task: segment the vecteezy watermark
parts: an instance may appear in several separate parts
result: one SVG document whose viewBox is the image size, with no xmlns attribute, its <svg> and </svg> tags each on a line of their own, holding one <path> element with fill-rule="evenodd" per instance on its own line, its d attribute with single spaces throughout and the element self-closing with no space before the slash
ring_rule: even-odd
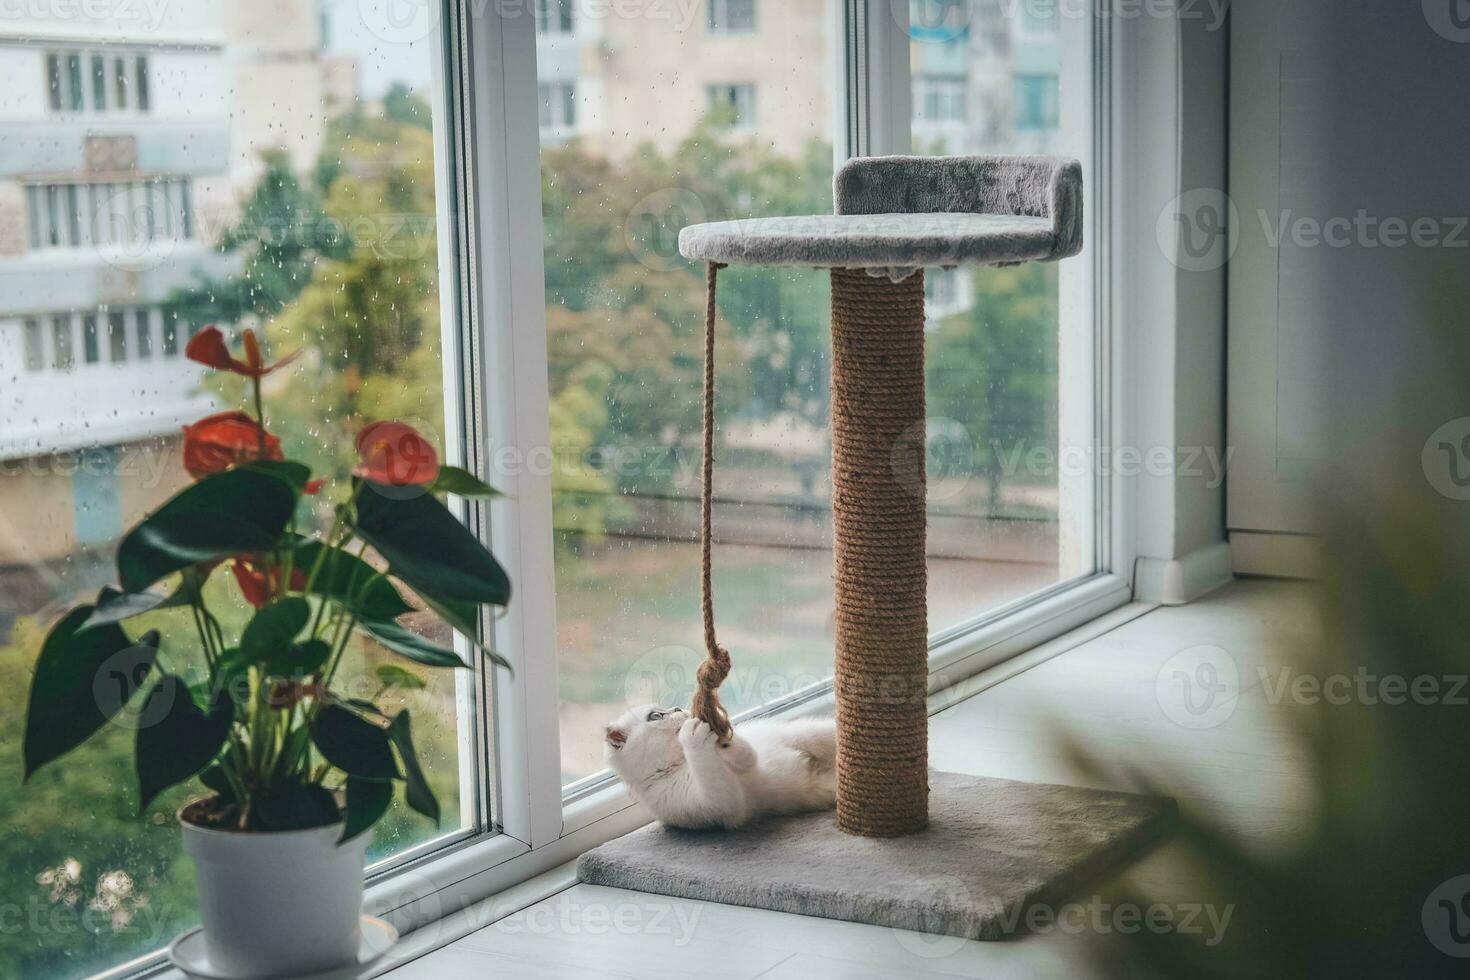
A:
<svg viewBox="0 0 1470 980">
<path fill-rule="evenodd" d="M 1230 0 L 1113 0 L 1107 4 L 1092 0 L 1001 0 L 998 4 L 991 0 L 890 0 L 890 9 L 896 22 L 905 26 L 909 36 L 918 41 L 940 43 L 951 42 L 965 36 L 975 26 L 997 22 L 1001 24 L 1031 24 L 1040 32 L 1063 21 L 1089 18 L 1123 21 L 1143 19 L 1168 19 L 1182 21 L 1203 21 L 1207 30 L 1218 30 L 1225 26 Z"/>
<path fill-rule="evenodd" d="M 684 264 L 679 252 L 678 238 L 681 228 L 708 221 L 708 213 L 704 201 L 692 191 L 682 188 L 665 188 L 643 197 L 630 211 L 623 225 L 624 241 L 629 253 L 637 262 L 654 271 L 662 272 L 677 268 Z"/>
<path fill-rule="evenodd" d="M 1421 465 L 1426 478 L 1435 491 L 1450 499 L 1463 501 L 1470 500 L 1470 416 L 1463 416 L 1444 423 L 1428 437 L 1421 452 Z"/>
<path fill-rule="evenodd" d="M 987 937 L 996 939 L 1024 935 L 1043 935 L 1051 933 L 1109 935 L 1172 934 L 1202 938 L 1204 946 L 1212 948 L 1223 942 L 1235 910 L 1234 904 L 1156 902 L 1144 905 L 1127 901 L 1110 902 L 1095 894 L 1087 900 L 1056 905 L 1042 902 L 1009 908 L 989 923 L 965 923 L 972 930 L 984 925 Z M 932 959 L 951 955 L 967 944 L 966 939 L 894 929 L 894 933 L 900 945 L 915 955 Z M 953 899 L 958 886 L 967 897 L 968 892 L 956 878 L 936 882 L 940 898 Z M 946 901 L 946 907 L 963 908 L 967 905 Z"/>
<path fill-rule="evenodd" d="M 491 928 L 497 932 L 508 935 L 604 936 L 608 935 L 652 937 L 671 937 L 669 944 L 676 948 L 683 948 L 693 941 L 704 908 L 702 904 L 656 899 L 614 901 L 610 902 L 580 900 L 566 892 L 559 896 L 500 918 Z"/>
<path fill-rule="evenodd" d="M 1351 215 L 1315 216 L 1284 208 L 1274 213 L 1259 208 L 1254 215 L 1265 244 L 1274 250 L 1286 245 L 1304 249 L 1329 248 L 1397 249 L 1408 247 L 1426 249 L 1470 249 L 1470 217 L 1375 215 L 1363 208 Z M 1210 271 L 1224 267 L 1237 250 L 1243 228 L 1241 215 L 1233 200 L 1222 190 L 1208 187 L 1189 190 L 1171 200 L 1156 217 L 1156 242 L 1168 261 L 1187 271 Z"/>
<path fill-rule="evenodd" d="M 1425 20 L 1433 30 L 1443 38 L 1456 43 L 1470 43 L 1470 0 L 1422 0 L 1422 9 Z"/>
<path fill-rule="evenodd" d="M 1296 671 L 1289 664 L 1272 671 L 1262 665 L 1257 671 L 1267 702 L 1275 706 L 1284 702 L 1307 705 L 1325 704 L 1335 706 L 1351 704 L 1396 706 L 1404 704 L 1458 706 L 1470 705 L 1467 687 L 1470 675 L 1460 674 L 1407 676 L 1399 674 L 1377 674 L 1360 665 L 1353 673 L 1316 674 Z"/>
<path fill-rule="evenodd" d="M 691 647 L 674 644 L 652 648 L 634 659 L 623 671 L 622 692 L 624 704 L 682 705 L 688 703 L 696 685 L 696 673 L 706 654 Z M 822 673 L 736 663 L 721 686 L 722 695 L 732 704 L 763 704 L 776 701 L 826 680 Z"/>
<path fill-rule="evenodd" d="M 1193 729 L 1214 728 L 1232 717 L 1238 703 L 1241 690 L 1239 670 L 1234 658 L 1223 648 L 1211 645 L 1197 645 L 1176 653 L 1163 664 L 1156 675 L 1155 690 L 1156 700 L 1165 716 L 1182 727 Z"/>
<path fill-rule="evenodd" d="M 1158 215 L 1155 227 L 1156 241 L 1163 254 L 1176 266 L 1187 271 L 1203 272 L 1222 268 L 1232 257 L 1238 245 L 1239 213 L 1233 201 L 1223 190 L 1205 187 L 1188 190 L 1172 199 Z"/>
<path fill-rule="evenodd" d="M 1118 476 L 1126 478 L 1145 476 L 1170 477 L 1202 481 L 1206 488 L 1215 489 L 1223 484 L 1235 452 L 1235 447 L 1197 446 L 1179 446 L 1159 445 L 1149 447 L 1123 446 L 1073 445 L 1055 447 L 1018 440 L 1012 443 L 992 442 L 991 451 L 1001 475 L 1008 478 L 1020 476 L 1049 479 L 1057 477 Z"/>
<path fill-rule="evenodd" d="M 157 30 L 163 24 L 171 0 L 0 0 L 0 21 L 11 23 L 26 21 L 36 26 L 80 22 L 87 24 L 105 23 L 139 28 L 145 31 Z"/>
<path fill-rule="evenodd" d="M 1470 958 L 1470 874 L 1450 878 L 1432 890 L 1426 898 L 1421 911 L 1421 922 L 1426 936 L 1434 947 L 1446 955 L 1455 958 Z"/>
<path fill-rule="evenodd" d="M 440 0 L 356 0 L 362 22 L 372 34 L 389 43 L 412 44 L 426 39 L 437 30 L 440 20 Z M 703 7 L 702 0 L 571 0 L 571 25 L 614 18 L 627 21 L 638 20 L 671 24 L 677 32 L 687 32 L 693 27 Z M 546 20 L 555 21 L 558 15 L 556 4 L 544 5 L 536 0 L 466 0 L 464 6 L 467 16 L 472 19 L 493 16 L 508 20 L 523 17 L 536 17 L 538 26 L 546 26 Z"/>
</svg>

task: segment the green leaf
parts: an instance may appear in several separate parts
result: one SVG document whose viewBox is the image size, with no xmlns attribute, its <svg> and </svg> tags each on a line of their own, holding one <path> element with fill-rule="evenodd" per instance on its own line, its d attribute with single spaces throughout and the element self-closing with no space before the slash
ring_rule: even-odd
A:
<svg viewBox="0 0 1470 980">
<path fill-rule="evenodd" d="M 311 726 L 312 740 L 326 761 L 350 775 L 374 779 L 402 778 L 393 757 L 387 730 L 338 704 L 327 704 L 319 711 Z"/>
<path fill-rule="evenodd" d="M 287 596 L 276 600 L 258 610 L 242 632 L 239 653 L 249 661 L 263 663 L 287 659 L 294 640 L 311 619 L 311 605 L 301 596 Z"/>
<path fill-rule="evenodd" d="M 145 681 L 156 660 L 159 634 L 153 630 L 134 643 L 117 624 L 105 625 L 82 632 L 81 628 L 95 609 L 87 604 L 71 610 L 49 633 L 38 656 L 30 689 L 23 748 L 26 780 L 42 766 L 77 747 L 119 713 Z"/>
<path fill-rule="evenodd" d="M 438 646 L 397 623 L 362 621 L 358 625 L 386 648 L 425 666 L 434 667 L 468 667 L 454 651 Z"/>
<path fill-rule="evenodd" d="M 417 690 L 426 688 L 426 682 L 416 674 L 394 664 L 384 664 L 377 667 L 375 674 L 384 688 L 397 688 L 403 690 Z"/>
<path fill-rule="evenodd" d="M 505 605 L 510 599 L 511 588 L 507 574 L 491 553 L 432 494 L 424 493 L 403 497 L 397 492 L 403 488 L 380 487 L 368 481 L 358 481 L 364 485 L 357 496 L 355 530 L 387 559 L 392 572 L 421 594 L 431 595 L 440 600 L 455 599 L 481 604 Z"/>
<path fill-rule="evenodd" d="M 486 646 L 479 640 L 478 615 L 478 606 L 473 603 L 456 600 L 439 600 L 420 595 L 425 604 L 450 626 L 467 639 L 487 658 L 508 671 L 512 670 L 510 663 L 500 654 Z"/>
<path fill-rule="evenodd" d="M 386 812 L 392 800 L 393 786 L 391 781 L 375 780 L 349 775 L 346 782 L 346 804 L 344 812 L 344 826 L 339 842 L 345 842 L 370 829 Z"/>
<path fill-rule="evenodd" d="M 388 729 L 388 735 L 397 749 L 405 774 L 405 799 L 410 807 L 433 820 L 437 825 L 440 820 L 440 808 L 420 766 L 412 739 L 410 713 L 406 708 L 394 718 Z"/>
<path fill-rule="evenodd" d="M 296 781 L 271 787 L 269 791 L 251 795 L 250 829 L 275 832 L 306 829 L 331 825 L 342 819 L 342 812 L 334 795 L 319 784 Z"/>
<path fill-rule="evenodd" d="M 443 465 L 430 489 L 435 492 L 446 492 L 469 498 L 490 498 L 502 496 L 500 492 L 471 473 L 459 467 Z"/>
<path fill-rule="evenodd" d="M 272 666 L 288 666 L 285 676 L 304 676 L 318 673 L 326 663 L 331 654 L 331 647 L 325 640 L 313 639 L 293 646 L 289 659 L 285 664 Z"/>
<path fill-rule="evenodd" d="M 334 548 L 326 550 L 326 556 L 311 588 L 312 593 L 329 597 L 349 608 L 363 618 L 389 621 L 414 610 L 404 600 L 390 581 L 369 564 L 346 552 Z M 315 541 L 308 541 L 295 548 L 295 566 L 310 574 L 325 546 Z"/>
<path fill-rule="evenodd" d="M 194 564 L 237 554 L 268 551 L 275 546 L 295 508 L 296 495 L 286 483 L 276 477 L 243 467 L 212 475 L 184 489 L 129 532 L 118 546 L 117 565 L 124 592 L 139 593 L 166 575 Z"/>
<path fill-rule="evenodd" d="M 302 493 L 311 475 L 310 468 L 304 464 L 288 460 L 257 460 L 244 465 L 242 468 L 265 474 L 282 481 L 292 488 L 296 494 Z"/>
<path fill-rule="evenodd" d="M 127 593 L 104 587 L 103 594 L 89 617 L 81 626 L 79 631 L 94 629 L 101 626 L 110 625 L 148 612 L 176 607 L 188 604 L 189 598 L 185 590 L 181 588 L 168 595 L 153 592 Z"/>
<path fill-rule="evenodd" d="M 135 750 L 140 789 L 140 812 L 148 807 L 160 792 L 197 774 L 212 762 L 226 742 L 233 719 L 234 707 L 232 700 L 222 693 L 216 695 L 206 712 L 199 707 L 182 680 L 172 674 L 164 674 L 149 692 L 140 717 L 145 721 L 138 729 Z"/>
</svg>

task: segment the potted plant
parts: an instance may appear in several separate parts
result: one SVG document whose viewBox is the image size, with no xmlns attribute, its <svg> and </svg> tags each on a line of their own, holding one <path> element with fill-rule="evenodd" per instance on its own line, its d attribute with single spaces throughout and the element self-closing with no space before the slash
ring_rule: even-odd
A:
<svg viewBox="0 0 1470 980">
<path fill-rule="evenodd" d="M 77 747 L 136 700 L 136 764 L 142 810 L 163 790 L 196 777 L 208 791 L 178 812 L 185 848 L 197 865 L 200 912 L 209 962 L 227 974 L 247 977 L 303 975 L 350 963 L 357 957 L 366 832 L 383 816 L 400 786 L 407 805 L 437 823 L 440 810 L 416 754 L 409 710 L 390 715 L 376 704 L 388 689 L 423 685 L 416 675 L 392 664 L 378 667 L 376 695 L 353 698 L 333 687 L 353 636 L 364 633 L 392 653 L 430 669 L 467 667 L 457 654 L 412 632 L 398 621 L 413 610 L 404 593 L 414 595 L 500 665 L 504 659 L 478 645 L 480 610 L 507 604 L 511 587 L 502 567 L 435 494 L 488 498 L 496 491 L 464 470 L 440 464 L 433 446 L 402 422 L 371 423 L 357 437 L 358 464 L 324 534 L 297 524 L 300 500 L 324 489 L 304 464 L 284 458 L 280 441 L 265 428 L 261 379 L 291 358 L 266 366 L 253 332 L 243 331 L 243 359 L 232 354 L 221 331 L 209 326 L 190 339 L 188 358 L 248 378 L 255 412 L 223 411 L 184 429 L 183 463 L 194 481 L 125 534 L 117 549 L 118 586 L 67 612 L 48 633 L 38 657 L 29 697 L 23 749 L 26 778 Z M 160 633 L 129 631 L 128 619 L 166 609 L 185 632 L 184 646 L 198 656 L 192 671 L 158 663 Z M 226 573 L 254 612 L 234 636 L 205 601 L 205 582 Z"/>
</svg>

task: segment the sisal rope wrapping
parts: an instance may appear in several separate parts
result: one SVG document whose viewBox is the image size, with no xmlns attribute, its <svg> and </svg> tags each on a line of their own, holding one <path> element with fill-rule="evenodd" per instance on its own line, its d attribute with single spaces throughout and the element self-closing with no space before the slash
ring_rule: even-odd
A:
<svg viewBox="0 0 1470 980">
<path fill-rule="evenodd" d="M 836 605 L 837 823 L 843 831 L 869 837 L 901 836 L 927 825 L 927 578 L 925 554 L 926 517 L 924 447 L 924 277 L 921 271 L 895 284 L 858 270 L 832 269 L 832 487 Z"/>
<path fill-rule="evenodd" d="M 715 629 L 712 594 L 712 484 L 714 453 L 715 354 L 716 292 L 718 270 L 724 267 L 722 263 L 709 262 L 706 271 L 706 292 L 702 424 L 702 478 L 700 509 L 701 575 L 701 600 L 706 656 L 697 670 L 697 684 L 691 704 L 691 715 L 708 723 L 722 744 L 729 744 L 734 732 L 727 713 L 718 696 L 717 690 L 730 671 L 730 658 L 727 650 L 718 644 Z"/>
</svg>

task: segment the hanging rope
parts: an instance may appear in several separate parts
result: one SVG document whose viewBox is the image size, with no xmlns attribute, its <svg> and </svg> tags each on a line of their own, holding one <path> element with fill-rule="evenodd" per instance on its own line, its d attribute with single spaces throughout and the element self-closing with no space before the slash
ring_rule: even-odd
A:
<svg viewBox="0 0 1470 980">
<path fill-rule="evenodd" d="M 704 352 L 702 429 L 702 480 L 700 510 L 701 570 L 701 599 L 706 656 L 697 670 L 697 685 L 691 705 L 691 714 L 709 724 L 722 745 L 730 742 L 734 732 L 727 713 L 716 692 L 730 671 L 729 653 L 716 640 L 712 594 L 712 483 L 714 452 L 715 336 L 717 272 L 725 264 L 709 261 L 706 271 L 706 298 Z"/>
</svg>

